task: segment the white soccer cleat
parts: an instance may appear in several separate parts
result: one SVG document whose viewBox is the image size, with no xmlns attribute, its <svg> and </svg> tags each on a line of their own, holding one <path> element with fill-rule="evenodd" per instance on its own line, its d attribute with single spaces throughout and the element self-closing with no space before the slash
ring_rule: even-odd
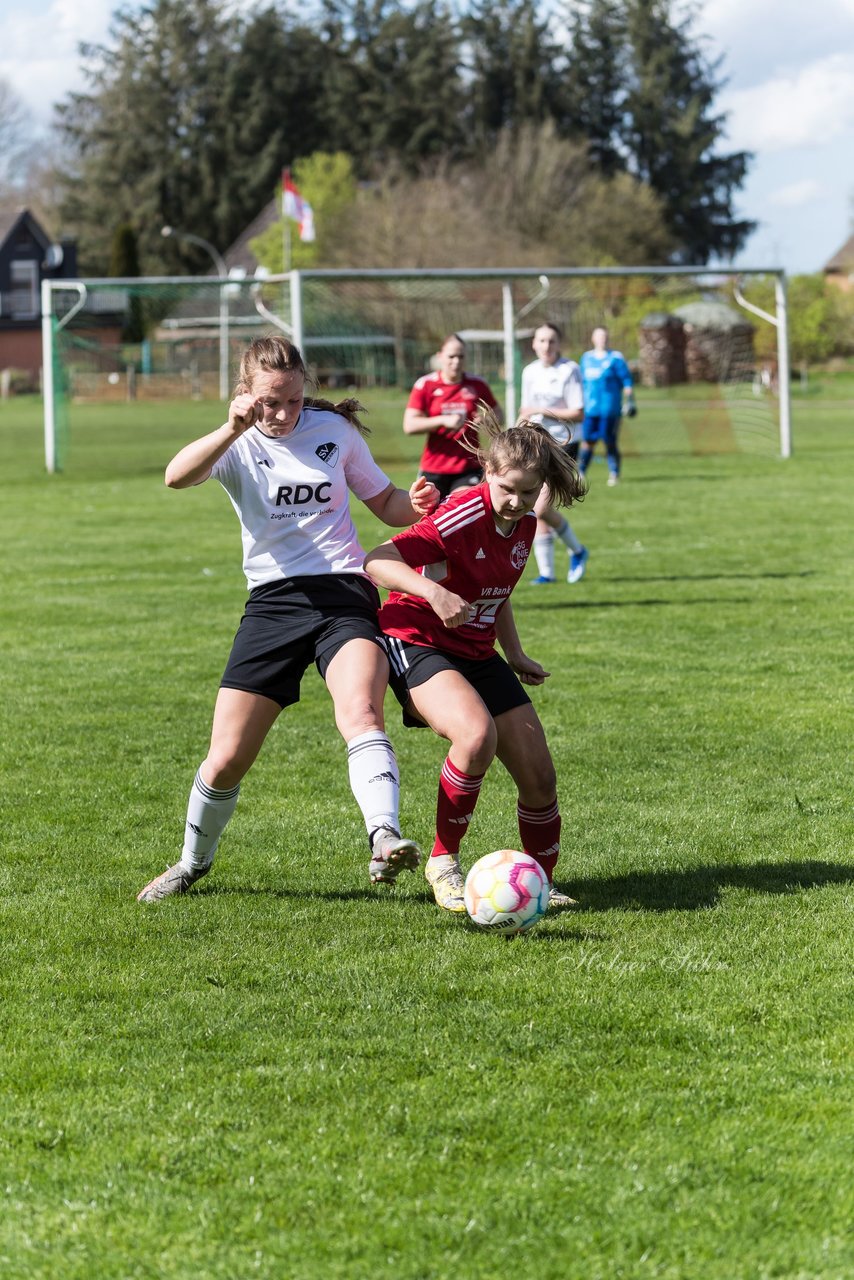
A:
<svg viewBox="0 0 854 1280">
<path fill-rule="evenodd" d="M 158 902 L 169 896 L 185 893 L 194 883 L 208 873 L 210 866 L 200 869 L 187 870 L 179 863 L 169 868 L 143 888 L 137 896 L 137 901 L 149 903 Z"/>
<path fill-rule="evenodd" d="M 439 866 L 435 859 L 430 858 L 425 868 L 425 876 L 432 889 L 437 904 L 443 909 L 454 914 L 464 914 L 466 910 L 464 898 L 465 881 L 459 866 Z"/>
<path fill-rule="evenodd" d="M 562 891 L 552 884 L 549 890 L 548 909 L 565 909 L 579 905 L 578 901 Z"/>
<path fill-rule="evenodd" d="M 382 883 L 393 884 L 402 870 L 415 871 L 419 865 L 421 854 L 419 846 L 413 841 L 403 838 L 391 828 L 381 827 L 371 834 L 371 848 L 372 852 L 369 868 L 370 882 L 376 884 Z"/>
</svg>

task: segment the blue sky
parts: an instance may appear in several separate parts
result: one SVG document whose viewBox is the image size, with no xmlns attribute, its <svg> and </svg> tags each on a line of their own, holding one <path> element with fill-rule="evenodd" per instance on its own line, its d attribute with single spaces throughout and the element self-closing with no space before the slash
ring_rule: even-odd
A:
<svg viewBox="0 0 854 1280">
<path fill-rule="evenodd" d="M 756 156 L 737 203 L 737 213 L 760 223 L 738 260 L 741 266 L 781 266 L 791 273 L 818 271 L 854 230 L 854 0 L 705 0 L 692 28 L 710 57 L 724 56 L 718 75 L 727 79 L 718 104 L 729 115 L 727 147 L 753 151 Z M 0 0 L 0 70 L 43 128 L 50 119 L 52 105 L 81 84 L 77 46 L 80 41 L 107 42 L 110 15 L 119 5 L 114 0 Z"/>
</svg>

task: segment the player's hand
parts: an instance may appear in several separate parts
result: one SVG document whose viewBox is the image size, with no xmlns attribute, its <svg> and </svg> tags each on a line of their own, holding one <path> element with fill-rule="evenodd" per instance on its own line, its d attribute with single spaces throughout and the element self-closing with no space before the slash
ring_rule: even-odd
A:
<svg viewBox="0 0 854 1280">
<path fill-rule="evenodd" d="M 442 415 L 442 424 L 448 431 L 455 432 L 461 430 L 465 427 L 467 419 L 465 414 L 461 413 L 448 413 Z"/>
<path fill-rule="evenodd" d="M 551 673 L 545 670 L 540 664 L 523 653 L 521 653 L 512 659 L 508 658 L 508 663 L 519 678 L 522 684 L 533 685 L 542 685 Z"/>
<path fill-rule="evenodd" d="M 414 510 L 421 516 L 429 514 L 435 509 L 439 502 L 439 491 L 435 485 L 423 477 L 418 477 L 409 489 L 409 499 Z"/>
<path fill-rule="evenodd" d="M 627 418 L 634 418 L 637 414 L 637 407 L 635 403 L 631 401 L 628 405 L 625 411 Z"/>
<path fill-rule="evenodd" d="M 464 624 L 470 620 L 473 615 L 473 606 L 466 600 L 438 585 L 435 592 L 429 600 L 431 606 L 446 628 L 453 629 Z"/>
<path fill-rule="evenodd" d="M 231 427 L 237 431 L 244 432 L 256 423 L 263 420 L 264 413 L 262 403 L 249 393 L 243 393 L 235 397 L 230 404 L 228 420 Z"/>
</svg>

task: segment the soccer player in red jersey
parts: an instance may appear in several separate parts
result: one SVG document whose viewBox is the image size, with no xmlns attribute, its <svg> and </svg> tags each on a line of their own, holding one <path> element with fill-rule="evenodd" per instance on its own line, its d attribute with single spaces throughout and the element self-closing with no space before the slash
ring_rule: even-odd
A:
<svg viewBox="0 0 854 1280">
<path fill-rule="evenodd" d="M 573 902 L 553 885 L 561 825 L 554 767 L 540 720 L 523 685 L 541 685 L 550 674 L 523 651 L 509 598 L 525 567 L 536 531 L 535 503 L 544 483 L 561 507 L 581 499 L 587 490 L 574 461 L 544 428 L 526 419 L 506 431 L 488 411 L 479 419 L 491 442 L 477 454 L 486 478 L 477 486 L 451 495 L 436 511 L 367 554 L 364 567 L 374 582 L 392 592 L 378 615 L 389 649 L 392 687 L 404 707 L 404 724 L 427 725 L 451 744 L 439 778 L 435 841 L 425 872 L 439 906 L 454 913 L 464 912 L 464 880 L 458 858 L 460 844 L 474 812 L 484 775 L 496 754 L 511 775 L 518 789 L 517 815 L 521 847 L 542 865 L 552 884 L 550 903 L 560 907 Z M 497 639 L 506 657 L 496 652 Z"/>
<path fill-rule="evenodd" d="M 428 433 L 420 463 L 420 475 L 436 486 L 442 500 L 458 488 L 470 488 L 482 480 L 482 470 L 476 456 L 479 440 L 475 420 L 480 405 L 485 404 L 500 418 L 497 402 L 486 381 L 464 371 L 465 345 L 458 335 L 452 334 L 444 340 L 440 349 L 438 371 L 419 378 L 412 389 L 404 415 L 403 430 L 408 435 Z"/>
</svg>

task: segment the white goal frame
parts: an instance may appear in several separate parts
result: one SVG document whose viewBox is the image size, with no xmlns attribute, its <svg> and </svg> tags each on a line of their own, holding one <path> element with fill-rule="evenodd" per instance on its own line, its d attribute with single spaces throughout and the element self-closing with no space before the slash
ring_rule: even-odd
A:
<svg viewBox="0 0 854 1280">
<path fill-rule="evenodd" d="M 283 274 L 259 276 L 254 291 L 256 308 L 260 317 L 287 333 L 294 343 L 305 353 L 316 337 L 306 330 L 302 304 L 304 280 L 494 280 L 501 285 L 505 379 L 504 401 L 506 421 L 512 422 L 516 417 L 515 352 L 518 335 L 517 323 L 527 306 L 518 312 L 514 306 L 513 282 L 565 278 L 670 277 L 705 278 L 730 282 L 735 303 L 776 328 L 779 408 L 779 456 L 787 460 L 792 454 L 790 371 L 786 272 L 780 267 L 726 269 L 704 266 L 664 267 L 613 267 L 475 268 L 365 269 L 295 269 Z M 62 328 L 84 304 L 88 285 L 189 284 L 193 277 L 140 277 L 132 279 L 43 280 L 41 292 L 42 318 L 42 379 L 44 410 L 45 467 L 50 474 L 56 471 L 56 413 L 53 371 L 54 349 L 53 292 L 77 291 L 80 300 L 57 321 Z M 775 312 L 774 316 L 747 302 L 741 294 L 740 281 L 751 276 L 773 277 L 775 286 Z M 289 318 L 285 320 L 268 309 L 261 299 L 262 285 L 279 283 L 287 289 Z M 216 278 L 208 276 L 196 278 L 206 286 L 221 285 L 221 297 L 234 281 L 228 277 Z M 335 341 L 323 334 L 323 342 Z"/>
</svg>

